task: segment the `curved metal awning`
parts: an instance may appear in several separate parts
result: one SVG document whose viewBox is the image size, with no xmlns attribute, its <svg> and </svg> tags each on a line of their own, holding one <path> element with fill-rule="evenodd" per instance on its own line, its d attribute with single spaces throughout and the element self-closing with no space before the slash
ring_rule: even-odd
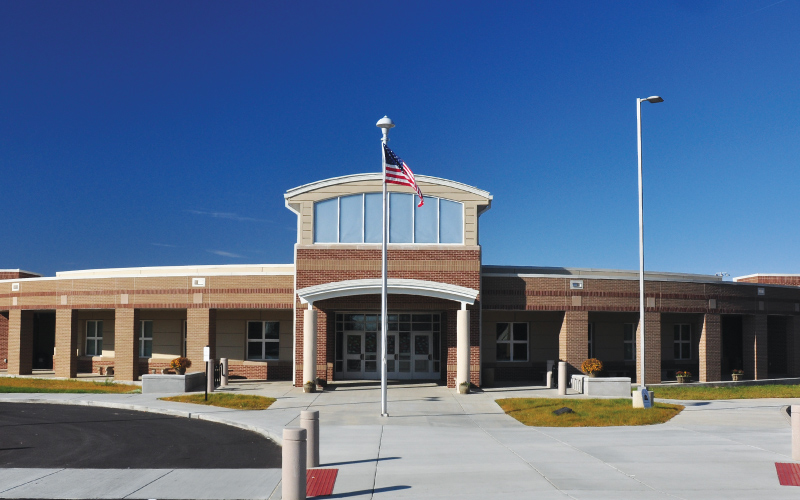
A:
<svg viewBox="0 0 800 500">
<path fill-rule="evenodd" d="M 438 298 L 469 304 L 473 304 L 480 291 L 460 286 L 439 282 L 411 279 L 387 279 L 387 294 L 400 294 L 422 296 Z M 316 285 L 297 290 L 298 295 L 302 303 L 310 303 L 331 298 L 360 295 L 381 293 L 381 279 L 362 279 L 360 280 L 349 280 Z"/>
</svg>

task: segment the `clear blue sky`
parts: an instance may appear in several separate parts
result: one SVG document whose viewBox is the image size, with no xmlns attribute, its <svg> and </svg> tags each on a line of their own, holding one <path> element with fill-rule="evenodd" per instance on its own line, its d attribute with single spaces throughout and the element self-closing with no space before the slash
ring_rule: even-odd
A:
<svg viewBox="0 0 800 500">
<path fill-rule="evenodd" d="M 9 0 L 0 3 L 0 154 L 2 225 L 0 268 L 20 268 L 51 275 L 60 270 L 139 266 L 292 262 L 296 217 L 283 206 L 285 190 L 323 178 L 380 170 L 379 130 L 374 123 L 386 113 L 396 122 L 391 145 L 416 173 L 457 180 L 492 192 L 494 207 L 480 218 L 485 264 L 638 269 L 635 98 L 661 94 L 665 103 L 643 105 L 647 270 L 745 275 L 758 272 L 799 273 L 800 3 L 796 0 L 576 2 L 287 1 L 283 2 L 52 2 Z"/>
</svg>

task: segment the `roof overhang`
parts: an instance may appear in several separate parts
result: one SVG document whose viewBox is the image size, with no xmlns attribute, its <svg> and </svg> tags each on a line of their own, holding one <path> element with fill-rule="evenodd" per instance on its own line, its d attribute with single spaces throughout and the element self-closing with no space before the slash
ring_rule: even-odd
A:
<svg viewBox="0 0 800 500">
<path fill-rule="evenodd" d="M 381 182 L 384 176 L 379 172 L 376 173 L 370 173 L 354 174 L 321 180 L 287 190 L 284 195 L 285 199 L 288 200 L 298 195 L 318 189 L 326 187 L 356 182 L 371 181 Z M 419 182 L 427 183 L 444 186 L 464 191 L 485 198 L 490 202 L 493 197 L 489 192 L 469 185 L 454 181 L 425 175 L 415 175 L 415 179 Z"/>
<path fill-rule="evenodd" d="M 478 290 L 445 283 L 411 279 L 387 279 L 387 294 L 400 294 L 422 296 L 438 298 L 469 304 L 473 304 L 478 296 Z M 311 304 L 317 301 L 339 297 L 373 294 L 380 294 L 382 287 L 381 279 L 362 279 L 360 280 L 349 280 L 316 285 L 297 290 L 297 294 L 302 302 Z"/>
</svg>

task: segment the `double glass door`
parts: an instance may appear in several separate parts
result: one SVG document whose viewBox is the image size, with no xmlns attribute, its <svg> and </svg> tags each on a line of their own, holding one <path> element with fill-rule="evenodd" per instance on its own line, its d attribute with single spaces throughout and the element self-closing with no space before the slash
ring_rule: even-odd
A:
<svg viewBox="0 0 800 500">
<path fill-rule="evenodd" d="M 391 379 L 438 379 L 440 372 L 439 346 L 440 338 L 440 314 L 425 313 L 423 314 L 389 314 L 389 320 L 387 338 L 387 377 Z M 379 379 L 381 374 L 381 342 L 379 314 L 339 313 L 336 316 L 336 350 L 335 370 L 337 379 Z"/>
</svg>

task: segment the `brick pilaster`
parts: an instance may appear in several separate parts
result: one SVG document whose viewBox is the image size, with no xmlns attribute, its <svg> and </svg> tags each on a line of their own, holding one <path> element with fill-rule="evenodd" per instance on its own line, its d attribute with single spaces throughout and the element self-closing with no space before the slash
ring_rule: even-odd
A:
<svg viewBox="0 0 800 500">
<path fill-rule="evenodd" d="M 699 343 L 699 369 L 698 380 L 702 382 L 715 381 L 721 380 L 721 320 L 719 314 L 705 314 L 703 326 Z"/>
<path fill-rule="evenodd" d="M 579 373 L 581 365 L 588 357 L 588 311 L 565 311 L 559 335 L 559 359 L 567 362 L 568 369 L 568 373 Z"/>
<path fill-rule="evenodd" d="M 115 380 L 133 381 L 138 380 L 139 374 L 139 338 L 141 325 L 139 317 L 139 309 L 115 309 Z"/>
<path fill-rule="evenodd" d="M 76 311 L 69 309 L 56 309 L 55 344 L 56 349 L 54 370 L 57 377 L 77 378 L 77 344 L 78 340 L 77 321 L 77 316 Z"/>
<path fill-rule="evenodd" d="M 8 317 L 8 312 L 0 312 L 0 369 L 7 369 L 8 367 L 7 363 L 8 355 L 8 328 L 9 324 Z"/>
<path fill-rule="evenodd" d="M 661 313 L 655 312 L 645 312 L 645 384 L 656 384 L 661 382 Z M 636 357 L 636 377 L 637 383 L 640 383 L 641 367 L 641 346 L 642 338 L 640 324 L 637 328 Z"/>
<path fill-rule="evenodd" d="M 8 342 L 8 374 L 19 375 L 28 374 L 32 374 L 33 348 L 33 312 L 19 309 L 11 309 L 9 313 Z"/>
<path fill-rule="evenodd" d="M 767 315 L 763 314 L 756 315 L 747 315 L 743 317 L 743 358 L 745 377 L 752 378 L 756 380 L 767 378 L 768 373 L 767 330 Z"/>
<path fill-rule="evenodd" d="M 216 360 L 216 309 L 193 309 L 187 309 L 187 356 L 192 362 L 191 368 L 187 371 L 191 372 L 204 371 L 205 367 L 203 355 L 203 349 L 207 344 L 210 348 L 210 357 Z"/>
</svg>

